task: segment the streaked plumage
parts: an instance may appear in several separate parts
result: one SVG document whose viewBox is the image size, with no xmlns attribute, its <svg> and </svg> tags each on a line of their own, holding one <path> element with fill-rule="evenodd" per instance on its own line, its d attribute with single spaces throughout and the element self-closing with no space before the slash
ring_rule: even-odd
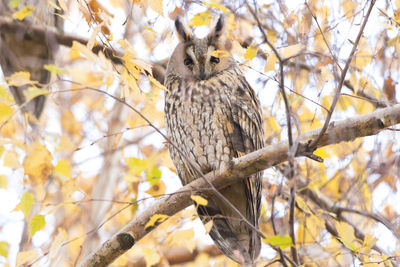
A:
<svg viewBox="0 0 400 267">
<path fill-rule="evenodd" d="M 224 49 L 219 39 L 223 29 L 223 19 L 220 18 L 215 27 L 207 37 L 203 39 L 194 38 L 178 19 L 175 23 L 178 34 L 181 40 L 171 57 L 167 69 L 165 84 L 169 91 L 166 95 L 165 104 L 165 116 L 167 127 L 167 133 L 172 142 L 178 146 L 181 154 L 171 144 L 169 148 L 171 157 L 175 165 L 182 183 L 186 184 L 200 177 L 196 172 L 195 168 L 188 163 L 187 159 L 196 164 L 196 168 L 205 174 L 211 171 L 228 167 L 230 160 L 263 147 L 264 141 L 260 106 L 257 98 L 234 59 L 229 56 L 218 58 L 209 55 L 211 51 Z M 260 238 L 255 231 L 248 227 L 226 203 L 216 197 L 209 197 L 207 207 L 199 206 L 197 212 L 204 223 L 212 219 L 214 224 L 209 234 L 222 252 L 232 259 L 240 263 L 252 264 L 259 254 L 260 248 Z M 220 191 L 257 229 L 260 215 L 261 189 L 260 173 Z"/>
</svg>

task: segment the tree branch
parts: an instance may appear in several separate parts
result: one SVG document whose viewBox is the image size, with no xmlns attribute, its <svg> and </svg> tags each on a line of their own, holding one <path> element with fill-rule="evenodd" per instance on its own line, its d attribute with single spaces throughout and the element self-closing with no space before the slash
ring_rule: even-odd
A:
<svg viewBox="0 0 400 267">
<path fill-rule="evenodd" d="M 58 43 L 65 46 L 71 47 L 74 41 L 78 42 L 85 45 L 88 43 L 88 40 L 77 36 L 63 33 L 61 33 L 52 27 L 42 27 L 35 26 L 22 22 L 17 21 L 7 17 L 0 16 L 0 31 L 16 32 L 25 31 L 23 32 L 30 31 L 36 36 L 42 37 L 44 39 L 46 35 L 52 34 Z M 103 45 L 100 42 L 94 46 L 92 50 L 95 54 L 101 51 L 112 61 L 117 64 L 121 64 L 123 63 L 120 57 L 122 57 L 122 53 L 111 48 Z"/>
<path fill-rule="evenodd" d="M 162 197 L 147 209 L 130 221 L 123 229 L 108 240 L 96 251 L 83 260 L 79 266 L 83 267 L 90 266 L 106 266 L 128 250 L 137 242 L 152 230 L 160 223 L 151 227 L 145 228 L 146 224 L 154 214 L 164 214 L 170 216 L 192 204 L 190 197 L 193 193 L 208 187 L 204 179 L 197 179 L 178 190 L 174 195 Z M 320 147 L 345 141 L 351 141 L 359 137 L 374 135 L 388 127 L 400 123 L 400 104 L 393 106 L 375 111 L 371 113 L 354 117 L 346 120 L 330 123 L 328 129 L 323 134 L 316 145 L 316 147 Z M 224 170 L 220 170 L 206 175 L 207 179 L 213 183 L 217 189 L 221 189 L 239 181 L 251 175 L 280 163 L 288 159 L 288 141 L 283 141 L 269 146 L 236 159 L 232 160 L 232 165 L 228 168 Z M 299 136 L 299 144 L 296 155 L 299 156 L 309 153 L 309 149 L 308 144 L 318 136 L 322 129 L 315 129 Z"/>
</svg>

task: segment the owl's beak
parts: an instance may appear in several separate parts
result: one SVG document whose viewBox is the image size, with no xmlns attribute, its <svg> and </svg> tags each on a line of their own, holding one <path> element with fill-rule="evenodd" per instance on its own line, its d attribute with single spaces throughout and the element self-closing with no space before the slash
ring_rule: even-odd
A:
<svg viewBox="0 0 400 267">
<path fill-rule="evenodd" d="M 199 77 L 201 80 L 205 80 L 206 76 L 205 72 L 203 71 L 201 72 L 200 73 Z"/>
<path fill-rule="evenodd" d="M 201 80 L 205 80 L 206 76 L 205 69 L 203 65 L 201 65 L 200 68 L 199 75 L 199 79 Z"/>
</svg>

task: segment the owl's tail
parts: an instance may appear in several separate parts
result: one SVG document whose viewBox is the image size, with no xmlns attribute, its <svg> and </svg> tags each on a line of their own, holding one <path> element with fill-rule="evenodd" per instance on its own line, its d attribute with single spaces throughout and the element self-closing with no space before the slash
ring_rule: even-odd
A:
<svg viewBox="0 0 400 267">
<path fill-rule="evenodd" d="M 215 197 L 209 197 L 207 206 L 199 206 L 197 211 L 204 224 L 212 219 L 213 225 L 209 234 L 217 246 L 226 256 L 239 263 L 246 266 L 252 266 L 260 253 L 261 243 L 258 233 L 248 226 L 227 203 Z M 255 202 L 253 198 L 258 196 L 249 196 L 248 179 L 246 179 L 241 182 L 232 185 L 220 191 L 247 219 L 251 223 L 258 229 L 259 211 L 259 207 L 253 207 L 253 205 L 259 205 L 259 198 Z M 254 177 L 250 179 L 258 179 L 258 177 Z"/>
</svg>

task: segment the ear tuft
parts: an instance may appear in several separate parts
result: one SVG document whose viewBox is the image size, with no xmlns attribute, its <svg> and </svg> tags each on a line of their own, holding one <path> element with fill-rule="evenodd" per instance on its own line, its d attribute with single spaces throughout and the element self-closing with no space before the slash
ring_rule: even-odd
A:
<svg viewBox="0 0 400 267">
<path fill-rule="evenodd" d="M 179 18 L 178 17 L 175 21 L 175 27 L 178 34 L 178 36 L 181 42 L 186 42 L 192 40 L 192 35 L 191 33 L 183 23 L 181 22 Z"/>
<path fill-rule="evenodd" d="M 219 39 L 223 33 L 224 31 L 225 20 L 223 15 L 220 15 L 220 16 L 213 30 L 209 33 L 208 37 L 209 41 L 215 41 Z"/>
</svg>

